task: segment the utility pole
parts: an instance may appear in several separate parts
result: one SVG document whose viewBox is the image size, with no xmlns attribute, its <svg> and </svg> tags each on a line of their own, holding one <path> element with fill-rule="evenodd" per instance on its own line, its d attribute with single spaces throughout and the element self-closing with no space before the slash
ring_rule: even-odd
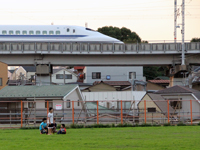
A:
<svg viewBox="0 0 200 150">
<path fill-rule="evenodd" d="M 176 29 L 177 27 L 177 0 L 174 0 L 174 43 L 176 43 L 177 35 Z"/>
<path fill-rule="evenodd" d="M 182 64 L 180 65 L 185 65 L 185 48 L 184 39 L 185 25 L 185 0 L 182 0 L 182 31 L 181 29 L 182 37 Z"/>
</svg>

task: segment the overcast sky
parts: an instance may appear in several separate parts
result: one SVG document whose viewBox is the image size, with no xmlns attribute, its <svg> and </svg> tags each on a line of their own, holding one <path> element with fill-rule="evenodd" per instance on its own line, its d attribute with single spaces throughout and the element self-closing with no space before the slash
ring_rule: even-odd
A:
<svg viewBox="0 0 200 150">
<path fill-rule="evenodd" d="M 129 28 L 139 34 L 142 40 L 155 41 L 161 41 L 172 42 L 174 38 L 173 34 L 174 30 L 174 0 L 36 0 L 32 1 L 28 0 L 2 0 L 0 7 L 0 24 L 4 25 L 7 24 L 13 25 L 17 24 L 24 25 L 50 25 L 53 21 L 54 25 L 74 25 L 85 26 L 86 21 L 89 27 L 96 30 L 98 27 L 107 26 L 125 27 Z M 186 4 L 185 19 L 186 20 L 185 25 L 185 39 L 190 40 L 194 37 L 200 37 L 200 0 L 185 0 Z M 177 34 L 178 40 L 181 40 L 181 29 L 177 29 Z M 180 8 L 180 15 L 181 13 L 181 6 L 182 0 L 178 0 L 178 8 Z M 181 23 L 181 15 L 178 18 L 178 23 Z"/>
</svg>

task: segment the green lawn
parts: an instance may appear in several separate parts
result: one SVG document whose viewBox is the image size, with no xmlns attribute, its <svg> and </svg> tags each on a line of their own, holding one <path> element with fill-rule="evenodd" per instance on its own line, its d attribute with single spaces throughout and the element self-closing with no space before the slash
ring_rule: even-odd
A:
<svg viewBox="0 0 200 150">
<path fill-rule="evenodd" d="M 114 149 L 135 149 L 133 150 L 141 149 L 156 150 L 154 149 L 167 150 L 192 150 L 192 149 L 196 150 L 200 149 L 200 126 L 182 126 L 178 127 L 171 126 L 167 127 L 144 127 L 110 128 L 95 128 L 87 129 L 89 128 L 77 129 L 68 129 L 66 135 L 41 135 L 38 130 L 32 129 L 28 130 L 16 129 L 10 129 L 0 130 L 0 150 L 48 150 L 63 150 L 67 149 L 74 150 L 85 149 L 83 150 L 94 149 Z"/>
</svg>

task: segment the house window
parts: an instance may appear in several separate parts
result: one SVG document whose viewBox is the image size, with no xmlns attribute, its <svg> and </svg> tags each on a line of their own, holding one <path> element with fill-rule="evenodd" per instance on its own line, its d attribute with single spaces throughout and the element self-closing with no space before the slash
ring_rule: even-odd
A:
<svg viewBox="0 0 200 150">
<path fill-rule="evenodd" d="M 4 85 L 2 83 L 2 78 L 0 78 L 0 86 Z"/>
<path fill-rule="evenodd" d="M 182 109 L 182 101 L 178 101 L 178 99 L 173 99 L 173 100 L 170 100 L 170 105 L 173 109 Z M 182 98 L 180 100 L 182 100 Z M 174 100 L 174 101 L 173 101 Z"/>
<path fill-rule="evenodd" d="M 28 102 L 28 108 L 35 108 L 35 103 L 33 102 Z"/>
<path fill-rule="evenodd" d="M 156 108 L 152 108 L 154 107 L 151 108 L 147 108 L 147 112 L 156 112 Z"/>
<path fill-rule="evenodd" d="M 49 31 L 49 35 L 53 35 L 54 33 L 54 31 Z"/>
<path fill-rule="evenodd" d="M 6 29 L 5 31 L 4 29 L 2 32 L 3 35 L 6 35 L 7 33 Z"/>
<path fill-rule="evenodd" d="M 13 35 L 13 31 L 9 31 L 9 34 L 12 35 Z"/>
<path fill-rule="evenodd" d="M 67 28 L 67 32 L 71 31 L 69 30 L 71 29 Z"/>
<path fill-rule="evenodd" d="M 56 79 L 64 79 L 64 74 L 57 74 L 56 77 Z M 65 74 L 65 79 L 72 79 L 72 75 L 70 74 Z"/>
<path fill-rule="evenodd" d="M 70 108 L 71 106 L 70 100 L 67 100 L 67 108 Z"/>
<path fill-rule="evenodd" d="M 56 31 L 56 35 L 60 35 L 60 31 Z"/>
<path fill-rule="evenodd" d="M 22 31 L 23 36 L 24 35 L 27 35 L 27 31 Z"/>
<path fill-rule="evenodd" d="M 40 35 L 40 31 L 36 31 L 36 35 Z"/>
<path fill-rule="evenodd" d="M 92 72 L 92 79 L 101 79 L 101 72 Z"/>
<path fill-rule="evenodd" d="M 132 73 L 133 73 L 133 79 L 136 79 L 136 73 L 137 72 L 129 72 L 129 79 L 132 79 Z"/>
<path fill-rule="evenodd" d="M 33 35 L 34 33 L 34 31 L 29 31 L 29 35 Z"/>
<path fill-rule="evenodd" d="M 43 31 L 43 33 L 42 31 L 43 35 L 47 35 L 47 31 Z"/>
<path fill-rule="evenodd" d="M 20 31 L 18 30 L 14 33 L 16 33 L 16 35 L 20 35 Z"/>
<path fill-rule="evenodd" d="M 49 101 L 49 107 L 48 108 L 52 107 L 53 109 L 53 102 L 51 101 Z M 45 108 L 47 108 L 47 101 L 45 101 Z"/>
<path fill-rule="evenodd" d="M 77 103 L 77 106 L 80 106 L 80 101 L 78 99 Z"/>
</svg>

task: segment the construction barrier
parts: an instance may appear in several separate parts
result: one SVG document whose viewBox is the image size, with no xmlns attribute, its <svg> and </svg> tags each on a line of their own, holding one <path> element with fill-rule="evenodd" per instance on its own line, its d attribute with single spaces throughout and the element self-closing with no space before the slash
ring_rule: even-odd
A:
<svg viewBox="0 0 200 150">
<path fill-rule="evenodd" d="M 43 118 L 47 118 L 49 112 L 49 108 L 53 107 L 54 118 L 58 124 L 64 123 L 65 124 L 108 124 L 122 124 L 126 123 L 131 124 L 164 124 L 168 123 L 173 124 L 184 123 L 188 124 L 199 123 L 200 119 L 200 104 L 198 100 L 146 100 L 138 101 L 134 100 L 128 101 L 121 100 L 117 101 L 100 101 L 102 100 L 94 101 L 71 101 L 69 100 L 65 101 L 55 100 L 51 101 L 45 100 L 46 101 L 39 100 L 37 101 L 0 101 L 0 127 L 19 127 L 38 126 L 41 122 Z"/>
</svg>

